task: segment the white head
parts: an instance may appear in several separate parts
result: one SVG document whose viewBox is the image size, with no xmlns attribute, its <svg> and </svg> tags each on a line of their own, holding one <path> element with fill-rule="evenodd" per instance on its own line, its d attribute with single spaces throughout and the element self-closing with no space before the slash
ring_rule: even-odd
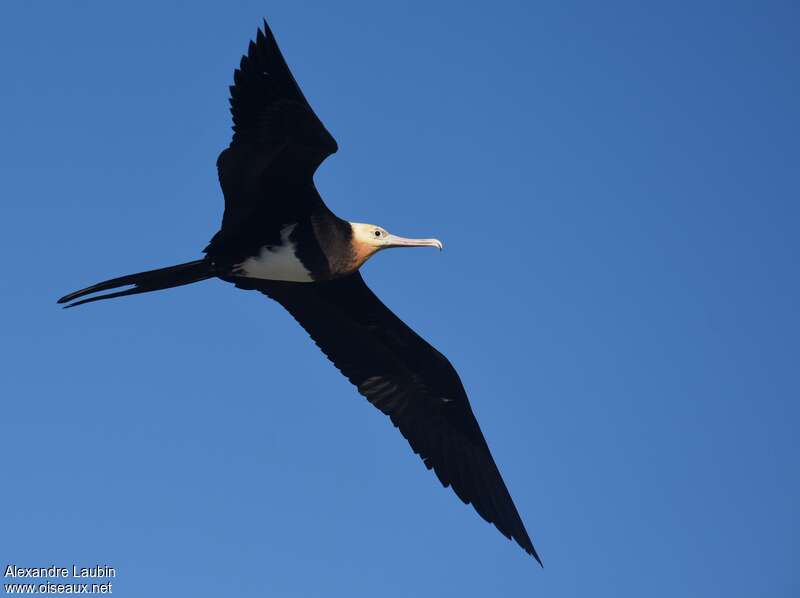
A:
<svg viewBox="0 0 800 598">
<path fill-rule="evenodd" d="M 362 223 L 350 223 L 353 235 L 352 242 L 356 257 L 359 266 L 372 255 L 380 250 L 393 247 L 435 247 L 441 250 L 444 245 L 437 239 L 416 239 L 400 237 L 390 233 L 380 226 Z"/>
</svg>

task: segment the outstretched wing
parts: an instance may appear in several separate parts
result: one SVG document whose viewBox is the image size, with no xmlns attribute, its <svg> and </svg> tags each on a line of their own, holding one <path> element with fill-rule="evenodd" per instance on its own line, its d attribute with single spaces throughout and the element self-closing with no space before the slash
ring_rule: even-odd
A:
<svg viewBox="0 0 800 598">
<path fill-rule="evenodd" d="M 336 367 L 357 387 L 359 392 L 391 419 L 429 469 L 433 469 L 444 486 L 450 486 L 464 503 L 472 503 L 477 512 L 507 537 L 511 538 L 541 563 L 477 423 L 458 375 L 448 360 L 390 311 L 367 286 L 360 274 L 356 273 L 343 278 L 323 283 L 308 284 L 236 279 L 238 286 L 257 289 L 282 304 L 309 334 Z"/>
<path fill-rule="evenodd" d="M 223 239 L 239 233 L 237 229 L 254 219 L 279 230 L 284 221 L 301 217 L 314 207 L 315 195 L 301 193 L 312 184 L 313 174 L 324 159 L 338 150 L 337 143 L 312 110 L 291 73 L 265 20 L 263 30 L 259 30 L 234 74 L 234 84 L 230 88 L 230 101 L 234 133 L 230 146 L 219 155 L 217 165 L 220 182 L 225 198 L 225 210 L 220 235 Z"/>
</svg>

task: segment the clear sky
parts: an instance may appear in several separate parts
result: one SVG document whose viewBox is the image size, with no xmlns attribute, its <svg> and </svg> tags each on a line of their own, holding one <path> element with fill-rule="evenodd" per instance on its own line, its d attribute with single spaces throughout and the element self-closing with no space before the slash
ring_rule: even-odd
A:
<svg viewBox="0 0 800 598">
<path fill-rule="evenodd" d="M 580 3 L 340 2 L 14 2 L 0 7 L 0 163 L 4 275 L 0 278 L 3 489 L 0 496 L 0 562 L 26 566 L 107 564 L 117 568 L 114 596 L 312 596 L 799 597 L 799 422 L 800 254 L 798 10 L 793 2 Z M 364 267 L 365 278 L 388 305 L 450 358 L 460 373 L 489 444 L 545 565 L 544 570 L 438 484 L 388 421 L 353 390 L 277 303 L 218 281 L 63 311 L 54 302 L 60 295 L 98 280 L 196 258 L 219 224 L 222 202 L 213 162 L 231 136 L 227 100 L 233 70 L 263 17 L 267 17 L 306 96 L 341 146 L 315 177 L 326 203 L 344 219 L 379 223 L 397 234 L 440 237 L 446 249 L 385 252 Z"/>
</svg>

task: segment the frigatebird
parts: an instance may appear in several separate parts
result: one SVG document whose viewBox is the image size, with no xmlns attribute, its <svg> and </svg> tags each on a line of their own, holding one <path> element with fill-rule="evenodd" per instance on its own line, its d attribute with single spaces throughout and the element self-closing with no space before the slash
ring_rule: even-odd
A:
<svg viewBox="0 0 800 598">
<path fill-rule="evenodd" d="M 542 564 L 490 452 L 459 377 L 449 360 L 411 329 L 377 298 L 364 281 L 358 269 L 372 256 L 385 248 L 429 246 L 443 249 L 438 239 L 410 239 L 391 234 L 380 226 L 346 221 L 336 216 L 323 202 L 312 179 L 319 165 L 338 149 L 337 143 L 313 111 L 291 73 L 265 20 L 234 73 L 229 99 L 234 131 L 231 143 L 218 157 L 217 170 L 225 201 L 221 227 L 204 250 L 203 259 L 108 280 L 63 296 L 58 302 L 73 307 L 95 301 L 176 287 L 216 277 L 243 289 L 256 290 L 281 304 L 298 322 L 332 362 L 369 402 L 386 414 L 445 487 L 451 486 L 458 497 Z M 118 288 L 125 290 L 99 295 L 94 293 Z"/>
</svg>

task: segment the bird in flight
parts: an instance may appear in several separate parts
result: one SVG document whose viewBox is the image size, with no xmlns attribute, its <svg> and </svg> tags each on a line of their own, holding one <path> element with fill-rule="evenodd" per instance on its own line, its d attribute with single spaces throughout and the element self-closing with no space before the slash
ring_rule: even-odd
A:
<svg viewBox="0 0 800 598">
<path fill-rule="evenodd" d="M 203 259 L 107 280 L 64 296 L 57 302 L 73 307 L 95 301 L 176 287 L 216 277 L 243 289 L 256 290 L 281 304 L 301 325 L 330 360 L 370 403 L 387 415 L 430 470 L 465 503 L 471 503 L 477 512 L 508 538 L 513 538 L 524 550 L 542 564 L 490 452 L 459 377 L 449 361 L 387 308 L 367 286 L 358 269 L 375 253 L 391 247 L 443 247 L 438 239 L 411 239 L 394 235 L 377 225 L 349 222 L 338 217 L 323 203 L 312 177 L 324 159 L 338 150 L 337 143 L 313 111 L 293 77 L 265 20 L 234 73 L 230 101 L 234 132 L 231 143 L 218 157 L 217 168 L 225 203 L 221 227 L 204 250 Z"/>
</svg>

